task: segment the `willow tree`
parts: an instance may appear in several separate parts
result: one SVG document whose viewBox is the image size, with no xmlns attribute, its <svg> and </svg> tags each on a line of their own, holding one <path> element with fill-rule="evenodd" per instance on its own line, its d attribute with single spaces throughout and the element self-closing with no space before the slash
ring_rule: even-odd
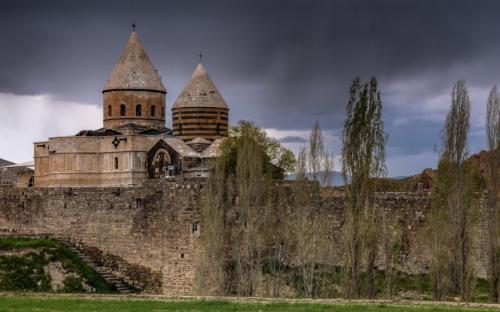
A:
<svg viewBox="0 0 500 312">
<path fill-rule="evenodd" d="M 499 266 L 497 257 L 498 221 L 498 193 L 500 188 L 498 175 L 500 166 L 500 97 L 495 86 L 491 91 L 487 103 L 486 127 L 488 146 L 490 154 L 488 158 L 489 175 L 488 188 L 487 210 L 488 228 L 488 248 L 487 252 L 488 264 L 487 268 L 489 285 L 489 297 L 491 302 L 498 302 L 499 296 L 498 290 L 499 282 Z"/>
<path fill-rule="evenodd" d="M 346 206 L 344 230 L 345 256 L 345 274 L 344 278 L 345 294 L 347 298 L 359 298 L 362 294 L 362 286 L 367 285 L 367 295 L 373 298 L 375 289 L 374 270 L 375 255 L 377 250 L 377 232 L 375 228 L 374 199 L 374 186 L 371 178 L 385 175 L 385 145 L 387 140 L 382 119 L 382 104 L 376 79 L 372 78 L 369 83 L 361 85 L 358 77 L 353 82 L 350 89 L 350 97 L 347 106 L 342 139 L 343 143 L 342 154 L 342 172 L 346 187 Z M 366 281 L 362 279 L 362 266 L 366 267 Z"/>
</svg>

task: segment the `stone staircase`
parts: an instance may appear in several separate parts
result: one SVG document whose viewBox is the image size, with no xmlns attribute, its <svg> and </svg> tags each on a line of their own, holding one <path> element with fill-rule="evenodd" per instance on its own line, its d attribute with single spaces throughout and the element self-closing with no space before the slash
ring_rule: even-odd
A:
<svg viewBox="0 0 500 312">
<path fill-rule="evenodd" d="M 121 279 L 113 275 L 111 270 L 108 269 L 95 262 L 89 254 L 84 250 L 79 248 L 73 244 L 70 240 L 64 239 L 57 239 L 58 241 L 69 249 L 89 266 L 97 272 L 109 283 L 115 286 L 118 291 L 122 294 L 130 294 L 136 292 L 136 290 L 130 287 L 130 285 L 126 283 Z"/>
</svg>

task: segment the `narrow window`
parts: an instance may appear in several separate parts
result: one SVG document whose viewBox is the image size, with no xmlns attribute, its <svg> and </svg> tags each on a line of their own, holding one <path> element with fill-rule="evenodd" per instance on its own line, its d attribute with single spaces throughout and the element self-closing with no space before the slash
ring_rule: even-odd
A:
<svg viewBox="0 0 500 312">
<path fill-rule="evenodd" d="M 125 116 L 126 114 L 126 109 L 124 104 L 121 104 L 120 107 L 120 116 Z"/>
<path fill-rule="evenodd" d="M 137 104 L 136 107 L 136 116 L 141 116 L 142 112 L 142 108 L 140 104 Z"/>
<path fill-rule="evenodd" d="M 114 160 L 114 165 L 115 169 L 119 169 L 119 166 L 118 157 L 115 157 Z"/>
<path fill-rule="evenodd" d="M 156 111 L 155 112 L 156 109 L 154 105 L 152 106 L 151 107 L 151 116 L 154 117 L 155 117 Z"/>
<path fill-rule="evenodd" d="M 165 113 L 164 108 L 163 106 L 161 109 L 161 116 L 164 117 Z"/>
<path fill-rule="evenodd" d="M 199 235 L 199 228 L 198 223 L 192 223 L 191 227 L 191 231 L 193 236 L 198 237 Z"/>
<path fill-rule="evenodd" d="M 108 105 L 108 116 L 110 117 L 112 114 L 112 109 L 111 105 Z"/>
</svg>

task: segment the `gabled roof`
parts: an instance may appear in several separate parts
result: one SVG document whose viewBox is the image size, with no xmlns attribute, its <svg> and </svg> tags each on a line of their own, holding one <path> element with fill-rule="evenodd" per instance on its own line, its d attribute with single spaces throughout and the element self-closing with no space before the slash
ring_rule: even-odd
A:
<svg viewBox="0 0 500 312">
<path fill-rule="evenodd" d="M 220 146 L 224 140 L 225 139 L 217 139 L 213 141 L 211 145 L 206 148 L 201 154 L 201 157 L 204 158 L 214 158 L 219 156 L 220 154 Z"/>
<path fill-rule="evenodd" d="M 82 130 L 77 133 L 76 136 L 104 136 L 119 135 L 123 134 L 120 132 L 112 129 L 108 129 L 102 128 L 101 129 L 93 130 Z"/>
<path fill-rule="evenodd" d="M 34 161 L 30 161 L 26 162 L 5 166 L 2 168 L 34 168 Z"/>
<path fill-rule="evenodd" d="M 110 76 L 103 91 L 116 89 L 149 90 L 165 92 L 167 91 L 161 80 L 155 68 L 151 62 L 138 37 L 136 32 L 132 32 L 129 39 Z"/>
<path fill-rule="evenodd" d="M 190 158 L 195 158 L 201 156 L 183 141 L 179 139 L 175 138 L 162 138 L 165 142 L 177 152 L 180 156 Z"/>
<path fill-rule="evenodd" d="M 186 142 L 188 145 L 195 144 L 205 144 L 209 145 L 212 143 L 209 140 L 199 137 L 196 138 L 190 141 Z"/>
<path fill-rule="evenodd" d="M 225 101 L 201 63 L 199 63 L 193 73 L 190 81 L 186 85 L 176 100 L 172 108 L 196 107 L 211 108 L 222 108 L 229 109 Z"/>
<path fill-rule="evenodd" d="M 0 167 L 2 167 L 15 164 L 14 162 L 11 162 L 4 159 L 0 158 Z"/>
</svg>

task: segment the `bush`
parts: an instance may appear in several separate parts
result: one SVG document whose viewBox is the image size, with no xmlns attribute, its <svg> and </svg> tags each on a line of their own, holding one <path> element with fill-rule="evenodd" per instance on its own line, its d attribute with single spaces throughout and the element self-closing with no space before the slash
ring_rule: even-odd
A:
<svg viewBox="0 0 500 312">
<path fill-rule="evenodd" d="M 66 293 L 79 293 L 86 292 L 85 288 L 83 286 L 83 280 L 79 277 L 72 275 L 66 277 L 63 281 L 63 286 L 61 290 Z"/>
</svg>

